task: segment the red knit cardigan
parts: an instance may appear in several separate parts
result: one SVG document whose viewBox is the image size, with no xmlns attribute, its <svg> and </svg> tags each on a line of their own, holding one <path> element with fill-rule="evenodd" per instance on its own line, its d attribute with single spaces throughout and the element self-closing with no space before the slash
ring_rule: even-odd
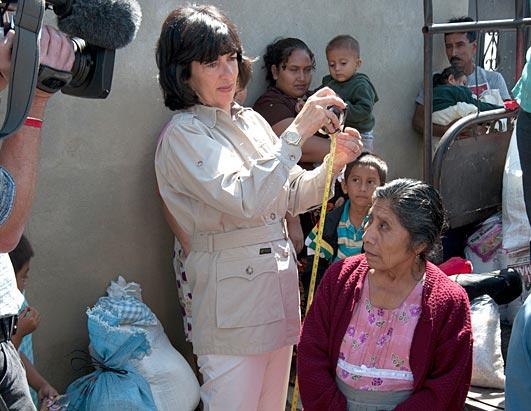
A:
<svg viewBox="0 0 531 411">
<path fill-rule="evenodd" d="M 413 336 L 410 353 L 410 365 L 414 379 L 414 390 L 410 397 L 394 409 L 399 410 L 462 411 L 470 383 L 472 367 L 472 336 L 469 301 L 462 287 L 453 282 L 433 264 L 427 263 L 422 298 L 422 312 Z M 298 379 L 302 404 L 305 411 L 347 410 L 346 397 L 340 392 L 335 382 L 336 368 L 341 343 L 352 316 L 355 305 L 359 299 L 363 282 L 369 268 L 363 254 L 337 262 L 330 267 L 321 281 L 310 310 L 305 318 L 297 354 Z"/>
</svg>

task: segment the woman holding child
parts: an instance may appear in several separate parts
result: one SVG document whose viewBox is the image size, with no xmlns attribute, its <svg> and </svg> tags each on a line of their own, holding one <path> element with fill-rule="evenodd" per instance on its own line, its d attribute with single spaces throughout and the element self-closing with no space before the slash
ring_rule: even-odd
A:
<svg viewBox="0 0 531 411">
<path fill-rule="evenodd" d="M 428 260 L 440 242 L 440 236 L 444 223 L 444 213 L 440 196 L 434 188 L 421 182 L 407 179 L 398 179 L 376 189 L 363 237 L 365 254 L 341 260 L 330 267 L 321 282 L 310 310 L 305 319 L 298 349 L 298 378 L 302 403 L 305 411 L 449 410 L 462 411 L 470 382 L 472 365 L 472 338 L 468 298 L 464 290 Z"/>
<path fill-rule="evenodd" d="M 266 79 L 269 84 L 268 90 L 258 99 L 253 107 L 272 125 L 274 131 L 280 135 L 291 122 L 302 106 L 311 84 L 315 62 L 314 55 L 303 41 L 295 38 L 284 38 L 269 45 L 263 58 L 266 70 Z M 347 108 L 345 125 L 356 129 L 361 133 L 364 151 L 373 152 L 373 147 L 375 118 L 372 111 L 378 97 L 375 88 L 367 75 L 357 72 L 362 63 L 359 42 L 350 35 L 340 35 L 333 38 L 326 47 L 326 54 L 329 72 L 322 80 L 322 87 L 331 87 L 347 104 Z M 308 140 L 303 149 L 303 160 L 311 163 L 320 162 L 329 149 L 329 140 L 316 136 Z"/>
<path fill-rule="evenodd" d="M 344 103 L 329 89 L 323 89 L 308 99 L 303 108 L 279 139 L 265 120 L 253 110 L 241 107 L 233 101 L 237 86 L 244 87 L 250 70 L 250 62 L 244 55 L 234 24 L 213 6 L 189 6 L 175 9 L 164 22 L 158 43 L 156 57 L 165 105 L 176 112 L 158 144 L 155 162 L 160 193 L 169 212 L 190 239 L 190 251 L 183 264 L 193 290 L 192 307 L 192 343 L 204 381 L 201 396 L 205 410 L 279 410 L 284 409 L 292 345 L 298 341 L 300 326 L 297 271 L 293 248 L 285 232 L 283 217 L 287 212 L 296 215 L 320 203 L 324 188 L 326 172 L 325 164 L 309 173 L 296 165 L 301 156 L 301 147 L 322 125 L 332 131 L 339 126 L 337 117 L 322 107 L 333 105 L 344 108 Z M 333 173 L 338 175 L 343 166 L 361 153 L 359 135 L 355 130 L 347 129 L 338 134 Z"/>
<path fill-rule="evenodd" d="M 269 86 L 265 93 L 256 100 L 253 109 L 263 116 L 273 129 L 277 135 L 281 135 L 292 122 L 299 112 L 310 93 L 309 91 L 315 66 L 314 54 L 304 42 L 297 38 L 283 38 L 268 45 L 263 58 L 266 71 L 266 80 Z M 301 162 L 305 168 L 311 168 L 312 163 L 320 163 L 329 151 L 330 144 L 328 139 L 317 135 L 309 138 L 304 144 Z"/>
</svg>

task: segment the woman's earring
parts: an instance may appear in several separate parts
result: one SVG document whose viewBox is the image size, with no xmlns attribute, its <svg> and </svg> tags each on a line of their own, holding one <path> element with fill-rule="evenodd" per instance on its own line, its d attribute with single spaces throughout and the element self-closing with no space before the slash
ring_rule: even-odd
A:
<svg viewBox="0 0 531 411">
<path fill-rule="evenodd" d="M 416 254 L 415 259 L 416 271 L 417 272 L 413 274 L 413 278 L 417 281 L 420 281 L 421 277 L 422 279 L 421 267 L 422 269 L 421 263 L 421 259 L 419 254 Z"/>
</svg>

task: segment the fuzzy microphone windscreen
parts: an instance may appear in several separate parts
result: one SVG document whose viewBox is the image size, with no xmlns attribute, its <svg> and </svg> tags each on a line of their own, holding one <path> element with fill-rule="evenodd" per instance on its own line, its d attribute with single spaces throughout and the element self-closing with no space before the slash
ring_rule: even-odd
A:
<svg viewBox="0 0 531 411">
<path fill-rule="evenodd" d="M 63 17 L 58 17 L 58 28 L 65 33 L 73 37 L 78 37 L 83 39 L 88 43 L 108 49 L 117 49 L 125 46 L 133 40 L 140 26 L 142 17 L 141 9 L 136 0 L 74 0 L 71 13 L 67 16 Z"/>
</svg>

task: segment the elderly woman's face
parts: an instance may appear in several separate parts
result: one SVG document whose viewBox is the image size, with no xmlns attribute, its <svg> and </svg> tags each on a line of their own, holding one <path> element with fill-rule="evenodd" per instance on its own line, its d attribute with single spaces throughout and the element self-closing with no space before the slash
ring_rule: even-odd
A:
<svg viewBox="0 0 531 411">
<path fill-rule="evenodd" d="M 236 53 L 218 56 L 217 59 L 209 63 L 201 63 L 197 61 L 192 61 L 191 66 L 191 75 L 189 80 L 189 86 L 194 90 L 198 97 L 200 102 L 205 105 L 219 108 L 230 113 L 230 107 L 233 100 L 236 88 L 238 75 L 238 63 Z"/>
<path fill-rule="evenodd" d="M 365 253 L 369 267 L 379 271 L 399 271 L 403 269 L 409 269 L 409 265 L 413 266 L 416 254 L 410 247 L 410 236 L 408 231 L 403 227 L 394 211 L 392 210 L 388 200 L 377 199 L 374 203 L 369 213 L 369 219 L 363 236 Z"/>
<path fill-rule="evenodd" d="M 313 68 L 311 59 L 309 55 L 305 50 L 299 49 L 293 50 L 284 67 L 282 64 L 278 67 L 274 65 L 271 67 L 273 77 L 276 81 L 276 86 L 279 90 L 288 95 L 295 98 L 303 97 L 307 92 L 310 86 Z"/>
</svg>

